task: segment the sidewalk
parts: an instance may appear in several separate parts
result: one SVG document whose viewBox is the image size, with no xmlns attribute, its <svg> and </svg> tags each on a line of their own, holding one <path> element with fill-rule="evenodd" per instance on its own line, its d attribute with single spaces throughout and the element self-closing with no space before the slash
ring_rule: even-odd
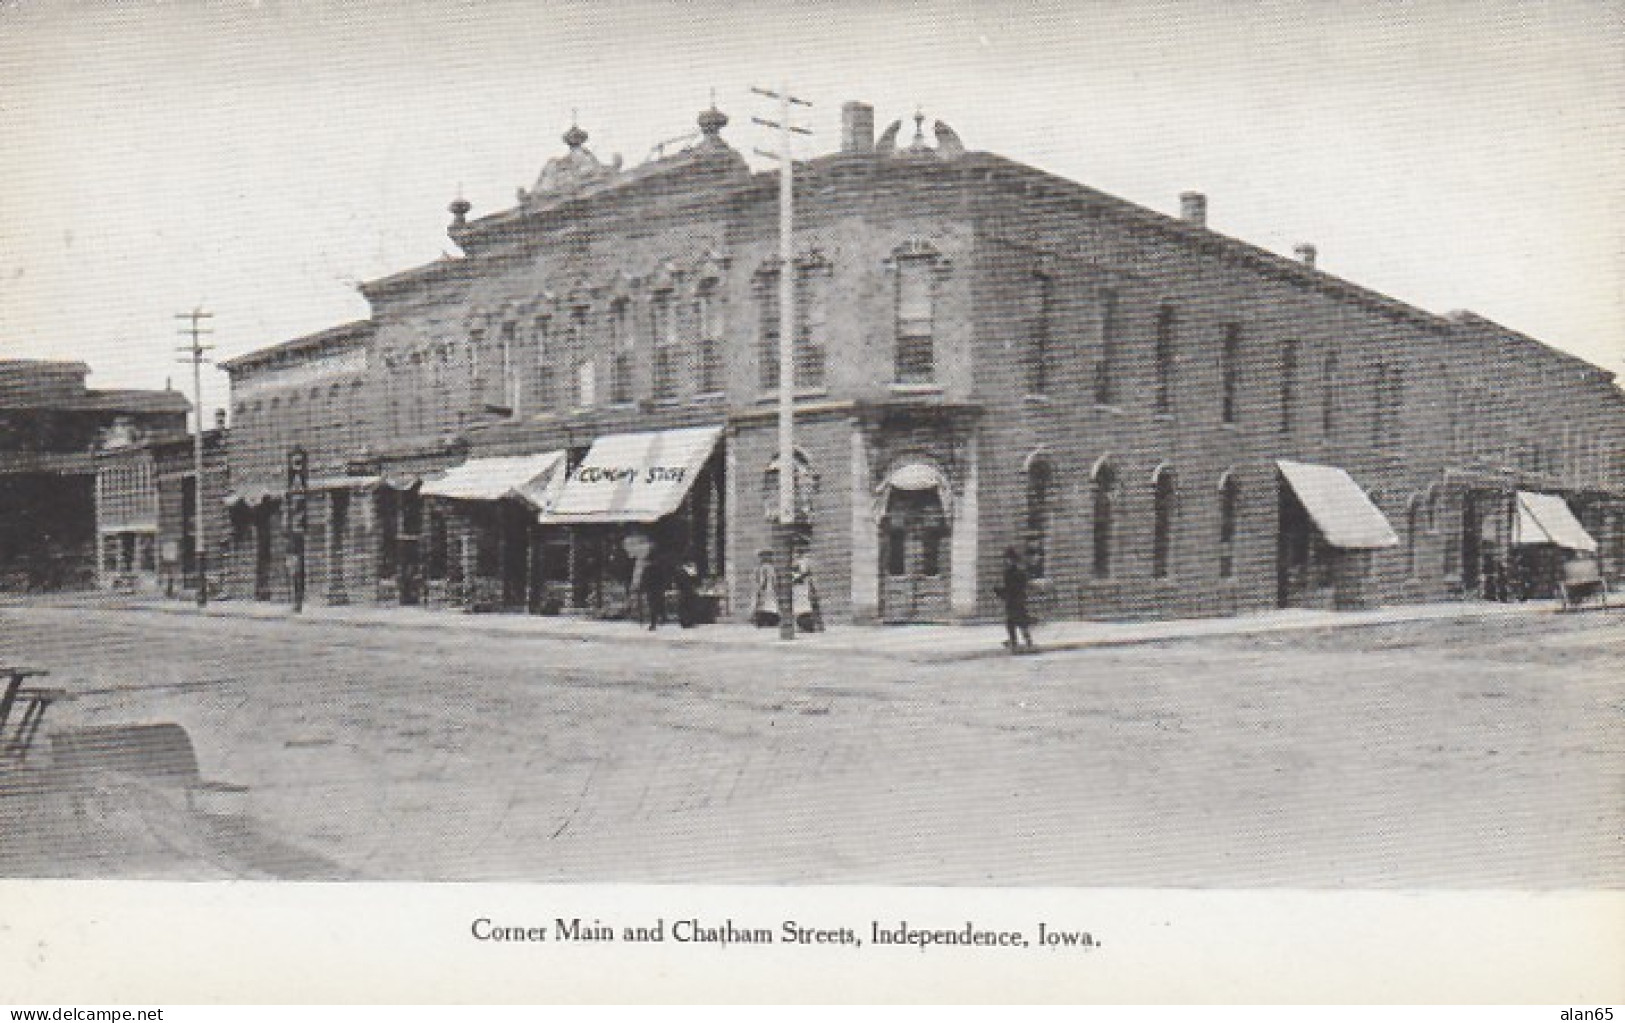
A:
<svg viewBox="0 0 1625 1023">
<path fill-rule="evenodd" d="M 287 604 L 219 600 L 200 610 L 194 603 L 117 594 L 80 593 L 0 601 L 0 608 L 43 607 L 172 615 L 199 618 L 253 619 L 364 628 L 437 629 L 480 635 L 626 644 L 765 650 L 874 657 L 928 663 L 1006 656 L 1003 624 L 878 626 L 836 625 L 823 632 L 781 642 L 776 631 L 737 624 L 706 625 L 685 630 L 672 623 L 653 632 L 634 623 L 567 616 L 548 617 L 519 614 L 479 614 L 418 608 L 309 606 L 296 615 Z M 1394 606 L 1360 611 L 1272 610 L 1227 617 L 1126 622 L 1066 621 L 1041 624 L 1034 635 L 1043 652 L 1324 629 L 1344 629 L 1427 621 L 1554 614 L 1557 601 L 1500 604 L 1471 601 Z"/>
</svg>

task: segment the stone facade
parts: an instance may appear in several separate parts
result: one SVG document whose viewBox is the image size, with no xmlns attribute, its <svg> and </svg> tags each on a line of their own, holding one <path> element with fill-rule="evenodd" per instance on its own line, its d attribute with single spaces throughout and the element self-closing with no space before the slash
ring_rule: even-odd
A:
<svg viewBox="0 0 1625 1023">
<path fill-rule="evenodd" d="M 1484 565 L 1512 563 L 1505 509 L 1518 489 L 1562 494 L 1600 541 L 1602 569 L 1617 581 L 1625 568 L 1625 400 L 1607 372 L 1471 314 L 1432 315 L 1319 270 L 1310 249 L 1280 257 L 1208 229 L 1205 198 L 1186 195 L 1181 217 L 1168 217 L 992 154 L 971 152 L 939 121 L 928 145 L 922 118 L 873 138 L 867 108 L 850 104 L 842 149 L 798 170 L 795 275 L 800 528 L 829 621 L 963 620 L 992 617 L 1003 550 L 1026 550 L 1041 618 L 1221 614 L 1291 604 L 1353 605 L 1477 594 Z M 290 577 L 286 457 L 299 444 L 311 460 L 304 563 L 310 599 L 624 612 L 627 580 L 614 565 L 629 540 L 701 553 L 703 586 L 729 618 L 750 616 L 758 552 L 770 546 L 776 459 L 778 249 L 775 175 L 752 173 L 720 136 L 726 117 L 705 112 L 698 144 L 631 170 L 597 162 L 578 128 L 514 208 L 471 220 L 468 202 L 453 202 L 450 235 L 464 253 L 364 285 L 370 318 L 233 359 L 231 589 L 245 596 L 286 600 Z M 670 523 L 550 527 L 511 494 L 473 502 L 422 497 L 421 481 L 472 459 L 561 450 L 573 469 L 597 438 L 698 425 L 725 427 L 714 457 Z M 1400 545 L 1380 550 L 1332 549 L 1276 467 L 1282 458 L 1343 469 L 1391 523 Z"/>
</svg>

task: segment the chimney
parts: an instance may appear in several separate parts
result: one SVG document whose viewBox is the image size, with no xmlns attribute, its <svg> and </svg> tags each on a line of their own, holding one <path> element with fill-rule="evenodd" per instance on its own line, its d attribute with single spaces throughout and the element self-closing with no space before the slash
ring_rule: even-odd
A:
<svg viewBox="0 0 1625 1023">
<path fill-rule="evenodd" d="M 842 111 L 841 152 L 848 154 L 872 154 L 874 150 L 874 111 L 871 105 L 857 101 L 850 101 L 843 104 Z"/>
<path fill-rule="evenodd" d="M 216 430 L 225 430 L 227 423 L 227 413 L 225 409 L 215 409 L 214 418 Z"/>
<path fill-rule="evenodd" d="M 1181 213 L 1181 219 L 1197 226 L 1206 226 L 1207 198 L 1203 193 L 1192 191 L 1180 193 Z"/>
<path fill-rule="evenodd" d="M 1310 243 L 1299 243 L 1294 248 L 1294 253 L 1298 260 L 1311 269 L 1315 269 L 1318 252 L 1316 246 Z"/>
</svg>

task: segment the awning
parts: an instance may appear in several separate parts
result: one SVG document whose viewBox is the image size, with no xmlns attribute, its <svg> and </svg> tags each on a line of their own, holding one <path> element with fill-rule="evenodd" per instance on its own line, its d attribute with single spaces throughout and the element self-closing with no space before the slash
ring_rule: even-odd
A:
<svg viewBox="0 0 1625 1023">
<path fill-rule="evenodd" d="M 873 514 L 876 520 L 884 516 L 893 491 L 915 491 L 936 490 L 945 514 L 952 516 L 952 489 L 940 470 L 933 466 L 922 462 L 909 462 L 893 468 L 875 492 Z"/>
<path fill-rule="evenodd" d="M 567 454 L 561 450 L 533 454 L 472 459 L 450 469 L 441 478 L 423 483 L 420 493 L 425 496 L 465 500 L 493 501 L 509 497 L 520 498 L 538 508 L 545 508 L 550 498 L 556 495 L 565 474 L 561 471 Z"/>
<path fill-rule="evenodd" d="M 307 485 L 307 491 L 359 490 L 370 489 L 378 486 L 384 481 L 380 475 L 346 475 L 312 478 Z"/>
<path fill-rule="evenodd" d="M 651 523 L 675 511 L 709 458 L 721 436 L 722 426 L 712 426 L 653 432 L 611 435 L 596 439 L 582 462 L 570 473 L 559 495 L 539 518 L 544 524 Z"/>
<path fill-rule="evenodd" d="M 1597 543 L 1573 514 L 1564 499 L 1558 495 L 1519 491 L 1517 495 L 1517 515 L 1514 525 L 1512 543 L 1518 545 L 1553 544 L 1567 549 L 1594 552 L 1598 549 Z"/>
<path fill-rule="evenodd" d="M 279 499 L 283 496 L 283 489 L 262 485 L 244 487 L 229 493 L 224 497 L 223 502 L 228 507 L 240 504 L 251 506 L 256 506 L 272 500 Z"/>
<path fill-rule="evenodd" d="M 1328 544 L 1334 547 L 1349 549 L 1371 549 L 1397 546 L 1400 540 L 1386 518 L 1347 472 L 1337 467 L 1281 460 L 1276 464 Z"/>
</svg>

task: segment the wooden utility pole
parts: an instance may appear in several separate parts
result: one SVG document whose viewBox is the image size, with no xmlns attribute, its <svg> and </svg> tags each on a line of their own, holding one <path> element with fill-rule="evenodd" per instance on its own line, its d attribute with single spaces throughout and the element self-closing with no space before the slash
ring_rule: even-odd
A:
<svg viewBox="0 0 1625 1023">
<path fill-rule="evenodd" d="M 205 353 L 214 347 L 202 343 L 201 338 L 213 331 L 202 326 L 202 321 L 212 319 L 213 314 L 196 307 L 192 312 L 176 315 L 175 319 L 189 321 L 189 325 L 179 329 L 179 334 L 190 337 L 189 345 L 178 350 L 184 356 L 178 361 L 191 363 L 193 369 L 195 424 L 193 436 L 194 448 L 194 558 L 197 575 L 197 587 L 196 600 L 199 607 L 207 606 L 206 531 L 204 513 L 205 470 L 204 465 L 204 411 L 201 388 L 201 366 L 207 359 Z"/>
<path fill-rule="evenodd" d="M 796 637 L 791 577 L 796 533 L 794 431 L 795 368 L 794 363 L 795 318 L 794 311 L 796 277 L 793 241 L 794 216 L 793 207 L 794 194 L 792 140 L 794 134 L 811 135 L 811 130 L 791 124 L 791 105 L 810 107 L 812 103 L 792 96 L 783 84 L 777 92 L 752 87 L 752 93 L 779 101 L 779 117 L 776 122 L 753 116 L 753 122 L 779 131 L 778 152 L 756 152 L 779 161 L 779 341 L 778 408 L 778 505 L 779 550 L 783 553 L 779 575 L 780 639 L 788 640 Z"/>
</svg>

